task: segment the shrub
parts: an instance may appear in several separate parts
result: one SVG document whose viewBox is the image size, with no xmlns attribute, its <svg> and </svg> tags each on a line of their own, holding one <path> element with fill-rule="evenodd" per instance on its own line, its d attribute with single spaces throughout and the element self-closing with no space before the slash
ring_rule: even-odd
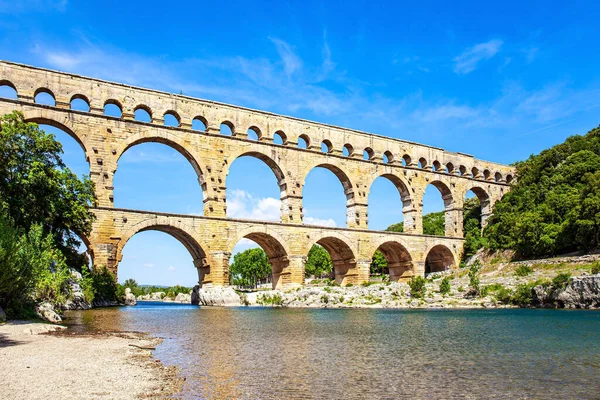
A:
<svg viewBox="0 0 600 400">
<path fill-rule="evenodd" d="M 538 285 L 539 282 L 531 282 L 527 283 L 521 284 L 518 285 L 512 298 L 512 303 L 521 306 L 527 306 L 531 305 L 533 298 L 533 288 Z"/>
<path fill-rule="evenodd" d="M 552 285 L 555 290 L 558 289 L 562 290 L 566 287 L 571 277 L 570 273 L 567 272 L 563 272 L 554 277 L 552 281 Z"/>
<path fill-rule="evenodd" d="M 480 286 L 479 271 L 481 267 L 479 263 L 475 261 L 471 266 L 468 273 L 469 279 L 469 284 L 471 289 L 474 293 L 479 294 L 480 292 Z"/>
<path fill-rule="evenodd" d="M 426 280 L 424 277 L 420 276 L 413 276 L 408 283 L 410 287 L 412 296 L 418 298 L 422 298 L 425 296 L 426 290 Z"/>
<path fill-rule="evenodd" d="M 591 268 L 591 274 L 600 274 L 600 262 L 598 261 L 596 261 L 592 263 Z"/>
<path fill-rule="evenodd" d="M 507 288 L 503 287 L 502 287 L 498 290 L 497 290 L 494 296 L 497 300 L 505 304 L 509 304 L 512 303 L 513 299 L 513 291 Z"/>
<path fill-rule="evenodd" d="M 323 294 L 320 299 L 322 303 L 327 304 L 329 303 L 329 296 L 327 294 Z"/>
<path fill-rule="evenodd" d="M 79 283 L 83 293 L 86 301 L 91 304 L 95 297 L 96 292 L 92 276 L 87 266 L 83 266 L 81 269 L 82 278 Z"/>
<path fill-rule="evenodd" d="M 124 295 L 125 288 L 122 286 L 117 284 L 115 277 L 104 265 L 103 267 L 95 269 L 92 273 L 92 280 L 95 293 L 95 300 L 111 302 L 116 301 L 116 302 L 121 301 Z"/>
<path fill-rule="evenodd" d="M 458 288 L 458 292 L 462 292 L 460 293 L 464 292 L 464 290 L 463 286 L 461 286 Z"/>
<path fill-rule="evenodd" d="M 443 295 L 449 294 L 451 290 L 450 282 L 450 278 L 447 276 L 445 277 L 444 277 L 440 283 L 439 290 L 439 292 Z"/>
<path fill-rule="evenodd" d="M 346 283 L 346 287 L 353 287 L 353 284 L 352 283 L 348 283 L 347 285 Z"/>
<path fill-rule="evenodd" d="M 533 272 L 533 268 L 530 266 L 524 264 L 519 266 L 515 269 L 515 276 L 522 277 L 528 276 L 529 275 Z"/>
</svg>

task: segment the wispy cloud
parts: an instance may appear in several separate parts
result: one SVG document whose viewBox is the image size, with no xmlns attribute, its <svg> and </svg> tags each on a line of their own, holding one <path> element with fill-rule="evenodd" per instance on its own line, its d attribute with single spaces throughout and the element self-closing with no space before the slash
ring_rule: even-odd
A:
<svg viewBox="0 0 600 400">
<path fill-rule="evenodd" d="M 153 268 L 154 266 L 154 264 L 150 263 L 147 263 L 143 264 L 144 267 L 149 268 Z"/>
<path fill-rule="evenodd" d="M 288 77 L 298 70 L 302 67 L 302 62 L 298 56 L 294 52 L 290 44 L 284 41 L 277 38 L 269 37 L 272 43 L 274 43 L 283 63 L 285 72 L 288 76 Z"/>
<path fill-rule="evenodd" d="M 313 225 L 329 227 L 336 227 L 336 224 L 334 220 L 330 218 L 328 219 L 324 219 L 316 218 L 308 216 L 303 217 L 303 222 L 308 225 Z"/>
<path fill-rule="evenodd" d="M 227 215 L 232 218 L 236 218 L 273 221 L 280 221 L 280 200 L 271 197 L 263 198 L 258 198 L 243 190 L 237 189 L 227 192 Z"/>
<path fill-rule="evenodd" d="M 171 264 L 168 268 L 169 271 L 174 271 L 177 269 L 173 266 Z"/>
<path fill-rule="evenodd" d="M 499 52 L 503 44 L 502 40 L 495 39 L 484 43 L 477 44 L 465 50 L 458 56 L 453 59 L 454 63 L 454 72 L 458 74 L 467 74 L 475 70 L 480 62 L 491 58 Z"/>
</svg>

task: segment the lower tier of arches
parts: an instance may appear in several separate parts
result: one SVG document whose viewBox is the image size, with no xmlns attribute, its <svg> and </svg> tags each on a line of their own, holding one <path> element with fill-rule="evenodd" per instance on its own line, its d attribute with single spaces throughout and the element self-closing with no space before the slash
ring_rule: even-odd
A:
<svg viewBox="0 0 600 400">
<path fill-rule="evenodd" d="M 369 280 L 370 266 L 374 253 L 379 250 L 386 259 L 391 281 L 405 281 L 417 275 L 457 268 L 463 250 L 463 239 L 456 238 L 350 229 L 317 227 L 269 222 L 263 222 L 162 213 L 112 208 L 94 208 L 95 219 L 92 231 L 87 239 L 95 268 L 106 267 L 117 276 L 124 245 L 138 232 L 154 230 L 169 234 L 181 242 L 189 252 L 198 271 L 198 284 L 208 286 L 224 286 L 229 284 L 229 263 L 234 246 L 242 239 L 252 240 L 263 248 L 272 266 L 273 288 L 283 289 L 304 285 L 305 265 L 309 250 L 315 243 L 325 248 L 331 257 L 335 280 L 339 285 L 359 284 Z"/>
</svg>

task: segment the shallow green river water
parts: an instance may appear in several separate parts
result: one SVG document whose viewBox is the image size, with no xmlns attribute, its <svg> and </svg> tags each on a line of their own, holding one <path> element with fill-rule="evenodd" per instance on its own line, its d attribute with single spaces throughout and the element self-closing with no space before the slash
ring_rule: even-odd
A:
<svg viewBox="0 0 600 400">
<path fill-rule="evenodd" d="M 472 398 L 510 398 L 569 399 L 600 398 L 600 312 L 577 310 L 535 310 L 519 309 L 479 310 L 288 309 L 268 308 L 208 308 L 160 303 L 141 303 L 135 307 L 69 312 L 67 322 L 79 330 L 116 330 L 146 332 L 165 339 L 154 354 L 165 363 L 179 366 L 187 381 L 181 398 L 232 399 L 379 399 L 418 398 L 435 399 Z"/>
</svg>

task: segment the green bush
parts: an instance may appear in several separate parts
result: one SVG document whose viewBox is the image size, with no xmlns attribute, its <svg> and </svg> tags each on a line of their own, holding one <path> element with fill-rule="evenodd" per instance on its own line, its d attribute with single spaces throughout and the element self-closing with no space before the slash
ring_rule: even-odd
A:
<svg viewBox="0 0 600 400">
<path fill-rule="evenodd" d="M 600 274 L 600 262 L 598 261 L 596 261 L 592 263 L 591 268 L 591 274 L 595 275 L 596 274 Z"/>
<path fill-rule="evenodd" d="M 444 277 L 440 283 L 439 290 L 439 291 L 442 295 L 446 295 L 450 293 L 451 290 L 450 279 L 447 275 L 446 277 Z"/>
<path fill-rule="evenodd" d="M 115 277 L 105 266 L 92 270 L 92 282 L 95 293 L 95 301 L 119 302 L 123 300 L 125 289 L 122 285 L 117 284 Z"/>
<path fill-rule="evenodd" d="M 552 285 L 555 290 L 560 290 L 565 289 L 571 277 L 571 273 L 563 272 L 554 277 L 552 281 Z"/>
<path fill-rule="evenodd" d="M 79 283 L 83 293 L 86 301 L 91 304 L 95 298 L 96 290 L 94 286 L 94 283 L 92 275 L 89 270 L 87 266 L 83 266 L 81 269 L 82 278 Z"/>
<path fill-rule="evenodd" d="M 515 276 L 522 277 L 524 277 L 530 275 L 532 272 L 533 274 L 533 268 L 530 266 L 524 264 L 519 266 L 515 269 Z"/>
<path fill-rule="evenodd" d="M 480 293 L 480 285 L 479 272 L 481 267 L 479 263 L 475 261 L 471 266 L 468 273 L 469 279 L 469 285 L 472 291 L 478 294 Z"/>
<path fill-rule="evenodd" d="M 517 286 L 514 294 L 511 300 L 515 304 L 521 306 L 527 306 L 531 305 L 533 298 L 533 287 L 537 286 L 537 282 L 530 282 L 528 283 L 524 283 Z"/>
<path fill-rule="evenodd" d="M 496 291 L 494 295 L 495 298 L 499 301 L 505 304 L 509 304 L 513 302 L 513 291 L 510 289 L 503 287 L 502 287 Z"/>
<path fill-rule="evenodd" d="M 422 298 L 425 296 L 426 292 L 426 280 L 424 277 L 420 276 L 413 276 L 408 283 L 410 287 L 412 296 L 418 298 Z"/>
</svg>

